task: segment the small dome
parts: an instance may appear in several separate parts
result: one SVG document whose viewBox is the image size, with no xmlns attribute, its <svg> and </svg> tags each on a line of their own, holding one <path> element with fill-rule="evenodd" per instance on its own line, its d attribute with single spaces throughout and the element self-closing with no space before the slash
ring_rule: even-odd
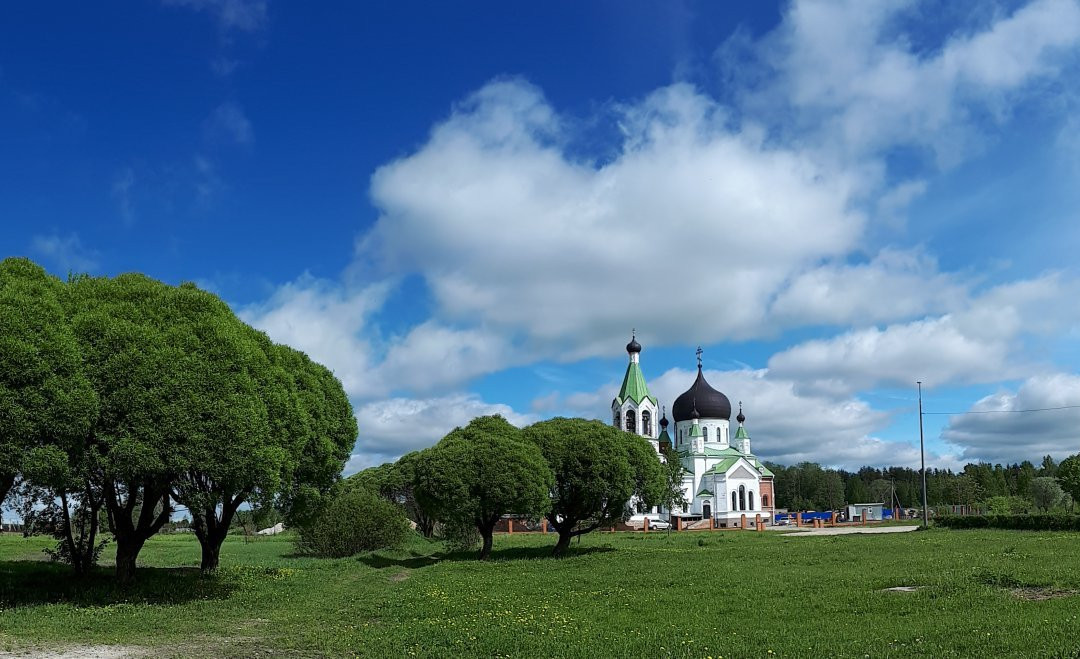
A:
<svg viewBox="0 0 1080 659">
<path fill-rule="evenodd" d="M 715 419 L 731 419 L 731 407 L 729 399 L 722 393 L 714 389 L 705 379 L 699 366 L 696 380 L 690 388 L 676 399 L 673 408 L 673 418 L 676 423 L 691 419 L 694 411 L 698 412 L 698 418 Z"/>
<path fill-rule="evenodd" d="M 669 422 L 666 416 L 666 407 L 659 422 L 660 429 L 665 429 L 669 426 Z"/>
<path fill-rule="evenodd" d="M 642 347 L 636 340 L 636 336 L 632 335 L 632 340 L 627 344 L 626 349 L 628 353 L 641 353 Z"/>
<path fill-rule="evenodd" d="M 736 419 L 739 424 L 741 424 L 745 422 L 746 418 L 742 411 L 741 402 L 740 402 L 738 415 L 737 415 Z"/>
</svg>

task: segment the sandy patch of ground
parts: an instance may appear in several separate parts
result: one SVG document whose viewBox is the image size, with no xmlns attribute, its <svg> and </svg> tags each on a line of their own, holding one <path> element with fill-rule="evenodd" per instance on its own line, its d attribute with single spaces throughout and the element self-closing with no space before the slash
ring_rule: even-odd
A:
<svg viewBox="0 0 1080 659">
<path fill-rule="evenodd" d="M 871 534 L 900 533 L 914 531 L 920 528 L 916 525 L 904 525 L 902 526 L 864 526 L 840 527 L 813 529 L 814 528 L 794 530 L 787 535 L 791 537 L 826 536 L 854 534 Z"/>
<path fill-rule="evenodd" d="M 93 646 L 75 646 L 63 648 L 41 649 L 29 649 L 17 651 L 0 651 L 0 658 L 39 659 L 129 659 L 149 656 L 149 649 L 135 646 L 117 646 L 95 645 Z"/>
</svg>

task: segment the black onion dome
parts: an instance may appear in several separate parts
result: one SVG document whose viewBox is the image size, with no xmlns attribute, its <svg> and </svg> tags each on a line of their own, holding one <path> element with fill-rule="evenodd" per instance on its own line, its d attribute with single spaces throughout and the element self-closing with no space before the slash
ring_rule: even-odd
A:
<svg viewBox="0 0 1080 659">
<path fill-rule="evenodd" d="M 736 418 L 737 422 L 741 424 L 744 423 L 746 418 L 742 411 L 741 402 L 740 404 L 739 411 L 737 416 Z"/>
<path fill-rule="evenodd" d="M 673 418 L 676 423 L 683 421 L 690 420 L 694 411 L 698 412 L 701 418 L 711 419 L 709 418 L 730 419 L 731 413 L 731 405 L 729 399 L 722 393 L 711 387 L 705 379 L 699 366 L 697 377 L 692 386 L 675 400 L 673 407 Z"/>
<path fill-rule="evenodd" d="M 663 429 L 667 429 L 669 422 L 666 416 L 666 409 L 659 422 L 659 426 Z"/>
<path fill-rule="evenodd" d="M 628 353 L 640 353 L 643 347 L 636 341 L 636 337 L 632 337 L 631 342 L 627 344 L 626 349 Z"/>
</svg>

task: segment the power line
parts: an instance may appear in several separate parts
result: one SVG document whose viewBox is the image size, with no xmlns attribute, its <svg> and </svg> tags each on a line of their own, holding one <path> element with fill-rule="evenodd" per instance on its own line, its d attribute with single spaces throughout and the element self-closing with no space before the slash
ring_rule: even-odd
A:
<svg viewBox="0 0 1080 659">
<path fill-rule="evenodd" d="M 1040 408 L 1035 408 L 1015 410 L 972 410 L 960 412 L 933 412 L 925 411 L 921 414 L 928 415 L 959 415 L 982 414 L 1011 413 L 1025 413 L 1051 411 L 1069 409 L 1079 409 L 1080 405 L 1068 405 L 1063 406 Z"/>
</svg>

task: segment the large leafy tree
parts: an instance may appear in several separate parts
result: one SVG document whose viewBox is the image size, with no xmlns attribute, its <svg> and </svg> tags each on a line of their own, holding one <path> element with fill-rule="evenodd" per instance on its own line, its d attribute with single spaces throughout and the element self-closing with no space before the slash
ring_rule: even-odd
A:
<svg viewBox="0 0 1080 659">
<path fill-rule="evenodd" d="M 192 318 L 216 312 L 211 301 L 188 290 L 171 287 L 141 275 L 127 274 L 114 278 L 79 277 L 70 283 L 65 297 L 75 335 L 80 345 L 84 369 L 99 399 L 101 408 L 88 437 L 86 456 L 97 456 L 83 471 L 90 481 L 99 485 L 110 528 L 116 541 L 116 575 L 121 584 L 134 581 L 136 560 L 145 542 L 168 521 L 174 508 L 170 490 L 178 477 L 190 468 L 190 441 L 203 431 L 202 385 Z"/>
<path fill-rule="evenodd" d="M 491 554 L 494 526 L 504 514 L 514 514 L 541 517 L 551 505 L 548 496 L 553 484 L 552 473 L 537 445 L 522 440 L 522 432 L 500 416 L 477 417 L 464 428 L 456 428 L 435 446 L 418 456 L 415 467 L 415 492 L 421 504 L 441 521 L 473 524 L 481 535 L 482 545 L 479 557 L 485 559 Z"/>
<path fill-rule="evenodd" d="M 179 473 L 172 486 L 172 497 L 187 507 L 202 551 L 201 569 L 206 572 L 217 568 L 221 548 L 236 511 L 255 494 L 276 492 L 283 479 L 290 476 L 303 443 L 308 440 L 308 425 L 298 405 L 292 380 L 284 369 L 272 362 L 269 353 L 276 348 L 264 334 L 254 331 L 236 318 L 226 305 L 213 296 L 185 284 L 185 295 L 204 298 L 210 313 L 189 315 L 188 368 L 197 375 L 192 380 L 192 408 L 198 408 L 198 425 L 187 439 L 186 469 Z"/>
<path fill-rule="evenodd" d="M 563 555 L 574 537 L 627 518 L 630 500 L 635 497 L 648 508 L 663 498 L 665 477 L 658 457 L 647 440 L 599 422 L 581 419 L 556 418 L 534 424 L 523 430 L 525 437 L 537 445 L 554 473 L 554 485 L 551 491 L 551 509 L 547 515 L 548 522 L 560 535 L 552 554 Z"/>
<path fill-rule="evenodd" d="M 34 449 L 55 445 L 60 452 L 78 449 L 87 435 L 97 410 L 98 400 L 82 369 L 79 347 L 71 331 L 62 302 L 64 284 L 27 259 L 10 258 L 0 262 L 0 505 L 4 501 L 22 470 L 24 460 Z M 38 456 L 55 467 L 56 453 L 49 458 Z M 39 473 L 60 476 L 55 470 L 43 469 Z"/>
<path fill-rule="evenodd" d="M 286 346 L 276 346 L 271 353 L 273 362 L 285 371 L 291 380 L 299 413 L 305 426 L 303 441 L 291 446 L 297 453 L 291 458 L 289 473 L 283 473 L 280 491 L 265 500 L 272 500 L 284 512 L 286 523 L 292 526 L 302 526 L 312 522 L 329 502 L 340 484 L 342 468 L 349 457 L 358 435 L 357 421 L 350 403 L 341 383 L 328 368 L 313 361 L 304 353 Z"/>
</svg>

